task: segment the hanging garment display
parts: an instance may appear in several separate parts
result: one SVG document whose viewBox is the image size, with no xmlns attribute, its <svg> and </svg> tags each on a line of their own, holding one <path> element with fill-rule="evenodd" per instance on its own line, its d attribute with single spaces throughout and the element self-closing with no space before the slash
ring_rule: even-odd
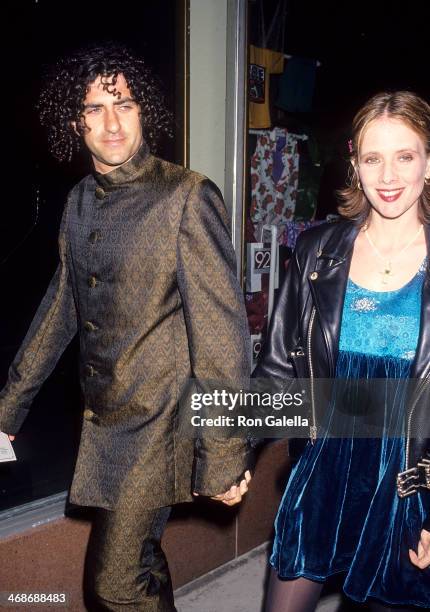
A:
<svg viewBox="0 0 430 612">
<path fill-rule="evenodd" d="M 302 58 L 298 57 L 292 57 L 286 61 L 285 68 L 282 75 L 279 80 L 278 96 L 275 105 L 288 112 L 310 112 L 312 109 L 312 101 L 315 85 L 317 61 L 313 59 Z"/>
<path fill-rule="evenodd" d="M 271 1 L 268 6 L 267 0 L 256 0 L 257 7 L 259 15 L 258 22 L 258 37 L 253 41 L 258 47 L 280 51 L 284 50 L 285 35 L 286 25 L 287 7 L 289 0 L 277 0 L 275 7 Z"/>
<path fill-rule="evenodd" d="M 297 143 L 298 137 L 281 128 L 277 128 L 258 134 L 256 148 L 251 158 L 251 206 L 250 215 L 255 227 L 266 223 L 277 224 L 287 221 L 293 217 L 296 203 L 298 182 L 299 158 Z"/>
<path fill-rule="evenodd" d="M 301 221 L 299 222 L 293 221 L 285 224 L 281 236 L 281 244 L 288 247 L 292 250 L 294 250 L 298 236 L 304 231 L 310 228 L 318 225 L 324 222 L 324 220 L 311 220 L 307 221 Z"/>
<path fill-rule="evenodd" d="M 256 47 L 250 44 L 249 84 L 249 126 L 252 128 L 269 128 L 271 124 L 269 100 L 269 88 L 270 74 L 282 74 L 284 66 L 284 57 L 283 53 Z"/>
<path fill-rule="evenodd" d="M 316 214 L 322 169 L 321 161 L 318 144 L 312 134 L 311 130 L 308 130 L 309 139 L 306 141 L 298 141 L 298 150 L 300 158 L 299 181 L 294 219 L 303 221 L 313 219 Z"/>
</svg>

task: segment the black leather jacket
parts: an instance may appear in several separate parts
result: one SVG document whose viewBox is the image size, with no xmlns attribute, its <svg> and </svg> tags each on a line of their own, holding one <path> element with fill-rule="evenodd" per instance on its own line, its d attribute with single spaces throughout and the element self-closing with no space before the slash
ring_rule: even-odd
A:
<svg viewBox="0 0 430 612">
<path fill-rule="evenodd" d="M 360 227 L 353 221 L 341 220 L 336 222 L 324 224 L 306 231 L 300 236 L 275 308 L 272 317 L 268 335 L 259 363 L 253 374 L 253 378 L 270 378 L 277 382 L 290 378 L 332 378 L 335 372 L 344 299 L 354 243 Z M 413 387 L 408 399 L 406 431 L 406 463 L 403 470 L 397 477 L 397 490 L 400 497 L 415 493 L 421 486 L 430 490 L 430 266 L 428 262 L 423 286 L 420 329 L 417 349 L 410 373 L 410 379 L 419 379 Z M 427 251 L 430 255 L 430 225 L 425 225 Z M 317 423 L 313 420 L 310 430 L 311 439 L 316 432 Z M 314 405 L 312 411 L 315 420 Z"/>
</svg>

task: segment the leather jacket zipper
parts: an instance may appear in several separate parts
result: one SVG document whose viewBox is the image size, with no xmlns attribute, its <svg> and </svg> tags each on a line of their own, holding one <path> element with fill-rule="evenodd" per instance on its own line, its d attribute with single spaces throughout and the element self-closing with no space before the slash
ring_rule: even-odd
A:
<svg viewBox="0 0 430 612">
<path fill-rule="evenodd" d="M 309 324 L 307 341 L 308 361 L 310 380 L 311 404 L 311 408 L 312 420 L 310 428 L 310 438 L 312 445 L 315 443 L 317 435 L 316 419 L 315 410 L 314 385 L 314 373 L 313 369 L 311 349 L 312 349 L 312 340 L 311 340 L 314 321 L 316 314 L 316 309 L 317 308 L 313 307 L 311 313 Z"/>
<path fill-rule="evenodd" d="M 411 425 L 413 413 L 420 398 L 430 380 L 430 372 L 424 379 L 420 390 L 419 390 L 409 413 L 407 426 L 406 439 L 406 464 L 405 471 L 409 469 L 409 453 L 410 447 L 411 429 Z"/>
</svg>

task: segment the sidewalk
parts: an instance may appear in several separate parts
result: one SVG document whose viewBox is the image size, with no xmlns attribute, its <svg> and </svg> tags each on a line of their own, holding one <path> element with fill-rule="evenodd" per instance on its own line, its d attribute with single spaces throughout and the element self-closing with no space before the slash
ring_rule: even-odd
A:
<svg viewBox="0 0 430 612">
<path fill-rule="evenodd" d="M 269 548 L 267 544 L 263 544 L 250 552 L 214 570 L 179 589 L 175 593 L 175 604 L 179 612 L 263 612 L 263 605 L 268 565 L 267 560 Z M 339 592 L 339 588 L 332 587 L 324 592 L 316 612 L 353 612 L 367 610 L 366 606 L 356 606 Z"/>
</svg>

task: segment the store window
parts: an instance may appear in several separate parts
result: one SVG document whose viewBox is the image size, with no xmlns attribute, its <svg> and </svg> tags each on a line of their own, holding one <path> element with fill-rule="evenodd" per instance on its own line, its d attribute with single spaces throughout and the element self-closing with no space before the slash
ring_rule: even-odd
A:
<svg viewBox="0 0 430 612">
<path fill-rule="evenodd" d="M 348 145 L 350 124 L 355 112 L 372 95 L 384 90 L 411 89 L 430 101 L 426 61 L 425 35 L 414 12 L 387 12 L 384 3 L 363 2 L 358 8 L 350 2 L 335 3 L 306 0 L 248 0 L 249 25 L 248 32 L 248 128 L 246 132 L 246 164 L 247 185 L 244 210 L 245 238 L 243 248 L 246 272 L 244 282 L 247 309 L 253 349 L 252 359 L 255 366 L 267 331 L 270 314 L 298 236 L 301 232 L 338 214 L 336 192 L 345 186 L 349 170 Z"/>
</svg>

